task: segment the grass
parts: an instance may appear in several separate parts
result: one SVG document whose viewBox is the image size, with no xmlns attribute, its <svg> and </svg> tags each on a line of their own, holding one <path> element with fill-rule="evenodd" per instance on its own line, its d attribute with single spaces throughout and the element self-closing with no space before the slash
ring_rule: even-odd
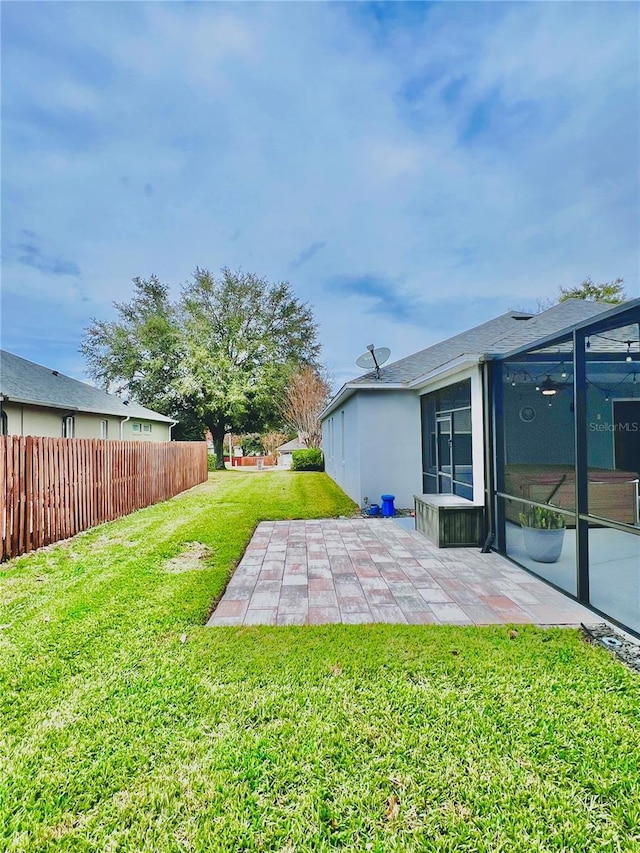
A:
<svg viewBox="0 0 640 853">
<path fill-rule="evenodd" d="M 630 851 L 640 849 L 640 680 L 601 649 L 586 645 L 577 632 L 520 627 L 514 640 L 507 629 L 418 626 L 327 626 L 311 628 L 204 628 L 203 623 L 260 518 L 317 517 L 351 513 L 354 505 L 322 474 L 226 472 L 182 496 L 84 534 L 67 543 L 11 562 L 0 569 L 0 848 L 11 851 L 473 851 Z M 182 572 L 174 557 L 189 554 Z"/>
</svg>

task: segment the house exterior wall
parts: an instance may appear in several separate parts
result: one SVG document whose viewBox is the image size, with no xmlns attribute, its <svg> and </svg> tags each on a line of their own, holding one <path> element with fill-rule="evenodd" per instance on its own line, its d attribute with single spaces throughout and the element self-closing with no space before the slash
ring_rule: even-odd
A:
<svg viewBox="0 0 640 853">
<path fill-rule="evenodd" d="M 356 393 L 340 407 L 333 411 L 323 422 L 323 452 L 325 460 L 325 471 L 357 504 L 362 502 L 361 485 L 361 459 L 360 448 L 361 442 L 359 409 L 362 395 Z"/>
<path fill-rule="evenodd" d="M 421 436 L 419 396 L 413 391 L 372 391 L 359 395 L 360 437 L 360 495 L 348 493 L 353 499 L 361 503 L 366 495 L 371 503 L 380 503 L 382 494 L 390 493 L 394 495 L 396 508 L 413 508 L 415 493 L 422 493 L 421 480 Z"/>
<path fill-rule="evenodd" d="M 170 425 L 162 422 L 154 422 L 132 417 L 131 420 L 124 422 L 123 427 L 123 440 L 132 441 L 150 441 L 154 442 L 170 440 Z M 151 426 L 151 432 L 144 432 L 145 426 Z M 135 432 L 135 425 L 140 425 L 140 432 Z"/>
<path fill-rule="evenodd" d="M 485 504 L 485 447 L 484 424 L 484 403 L 483 382 L 480 367 L 472 369 L 470 376 L 471 380 L 472 430 L 472 457 L 474 486 L 473 490 L 474 502 Z"/>
<path fill-rule="evenodd" d="M 504 460 L 506 464 L 574 464 L 574 432 L 573 395 L 559 394 L 551 402 L 531 389 L 527 397 L 520 397 L 506 393 L 504 401 L 504 418 L 506 423 L 518 424 L 519 430 L 507 430 Z M 529 423 L 522 423 L 519 413 L 525 405 L 535 411 L 535 420 Z"/>
<path fill-rule="evenodd" d="M 3 402 L 2 408 L 7 414 L 8 435 L 37 435 L 49 437 L 62 437 L 62 418 L 63 412 L 59 410 L 28 406 L 15 403 Z"/>
<path fill-rule="evenodd" d="M 122 437 L 120 433 L 120 425 L 124 418 L 76 411 L 72 412 L 74 419 L 74 438 L 101 438 L 101 422 L 107 420 L 107 440 L 119 440 L 170 441 L 170 424 L 132 418 L 124 424 Z M 35 406 L 4 401 L 1 407 L 7 416 L 7 429 L 9 435 L 26 435 L 58 438 L 62 436 L 62 420 L 67 411 L 61 409 Z M 151 432 L 134 433 L 132 423 L 148 424 L 151 428 Z"/>
<path fill-rule="evenodd" d="M 75 438 L 101 438 L 101 432 L 100 424 L 102 420 L 107 420 L 107 438 L 110 440 L 115 439 L 119 439 L 119 430 L 120 418 L 96 415 L 85 413 L 75 413 Z"/>
<path fill-rule="evenodd" d="M 369 503 L 380 503 L 382 493 L 395 494 L 397 508 L 413 507 L 413 494 L 421 492 L 421 442 L 419 396 L 413 391 L 368 391 L 357 392 L 323 421 L 323 447 L 326 471 L 347 494 L 361 506 L 368 497 Z"/>
<path fill-rule="evenodd" d="M 394 493 L 396 508 L 413 508 L 414 494 L 422 494 L 422 430 L 420 406 L 420 396 L 466 379 L 471 379 L 473 498 L 475 502 L 484 503 L 484 440 L 482 383 L 480 369 L 476 366 L 451 374 L 418 390 L 386 390 L 357 392 L 323 421 L 323 447 L 326 471 L 349 496 L 362 506 L 367 496 L 369 503 L 380 503 L 382 493 Z"/>
</svg>

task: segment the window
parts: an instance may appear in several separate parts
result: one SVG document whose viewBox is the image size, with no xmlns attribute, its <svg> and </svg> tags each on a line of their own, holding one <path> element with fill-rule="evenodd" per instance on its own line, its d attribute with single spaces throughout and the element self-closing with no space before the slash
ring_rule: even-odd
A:
<svg viewBox="0 0 640 853">
<path fill-rule="evenodd" d="M 150 434 L 152 431 L 152 425 L 147 423 L 133 422 L 132 425 L 132 432 L 135 434 Z"/>
<path fill-rule="evenodd" d="M 100 421 L 100 439 L 108 439 L 108 420 L 104 419 Z"/>
<path fill-rule="evenodd" d="M 69 415 L 62 418 L 62 437 L 67 438 L 74 438 L 75 428 L 74 417 L 73 415 Z"/>
</svg>

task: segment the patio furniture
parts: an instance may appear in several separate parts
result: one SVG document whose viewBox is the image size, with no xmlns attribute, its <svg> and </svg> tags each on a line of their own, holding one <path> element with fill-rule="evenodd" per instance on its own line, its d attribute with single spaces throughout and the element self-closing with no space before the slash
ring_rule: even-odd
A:
<svg viewBox="0 0 640 853">
<path fill-rule="evenodd" d="M 452 547 L 471 547 L 480 546 L 483 533 L 484 506 L 452 494 L 414 494 L 416 529 L 441 548 Z"/>
</svg>

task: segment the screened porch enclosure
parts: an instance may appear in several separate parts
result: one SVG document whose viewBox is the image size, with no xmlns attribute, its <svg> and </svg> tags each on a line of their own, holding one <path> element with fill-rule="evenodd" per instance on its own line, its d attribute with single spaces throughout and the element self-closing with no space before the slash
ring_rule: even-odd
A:
<svg viewBox="0 0 640 853">
<path fill-rule="evenodd" d="M 494 460 L 493 508 L 497 549 L 519 564 L 631 630 L 640 633 L 640 299 L 606 313 L 598 322 L 584 323 L 569 334 L 545 341 L 543 346 L 518 351 L 492 361 Z M 549 558 L 532 544 L 533 540 L 561 541 L 559 555 Z"/>
</svg>

